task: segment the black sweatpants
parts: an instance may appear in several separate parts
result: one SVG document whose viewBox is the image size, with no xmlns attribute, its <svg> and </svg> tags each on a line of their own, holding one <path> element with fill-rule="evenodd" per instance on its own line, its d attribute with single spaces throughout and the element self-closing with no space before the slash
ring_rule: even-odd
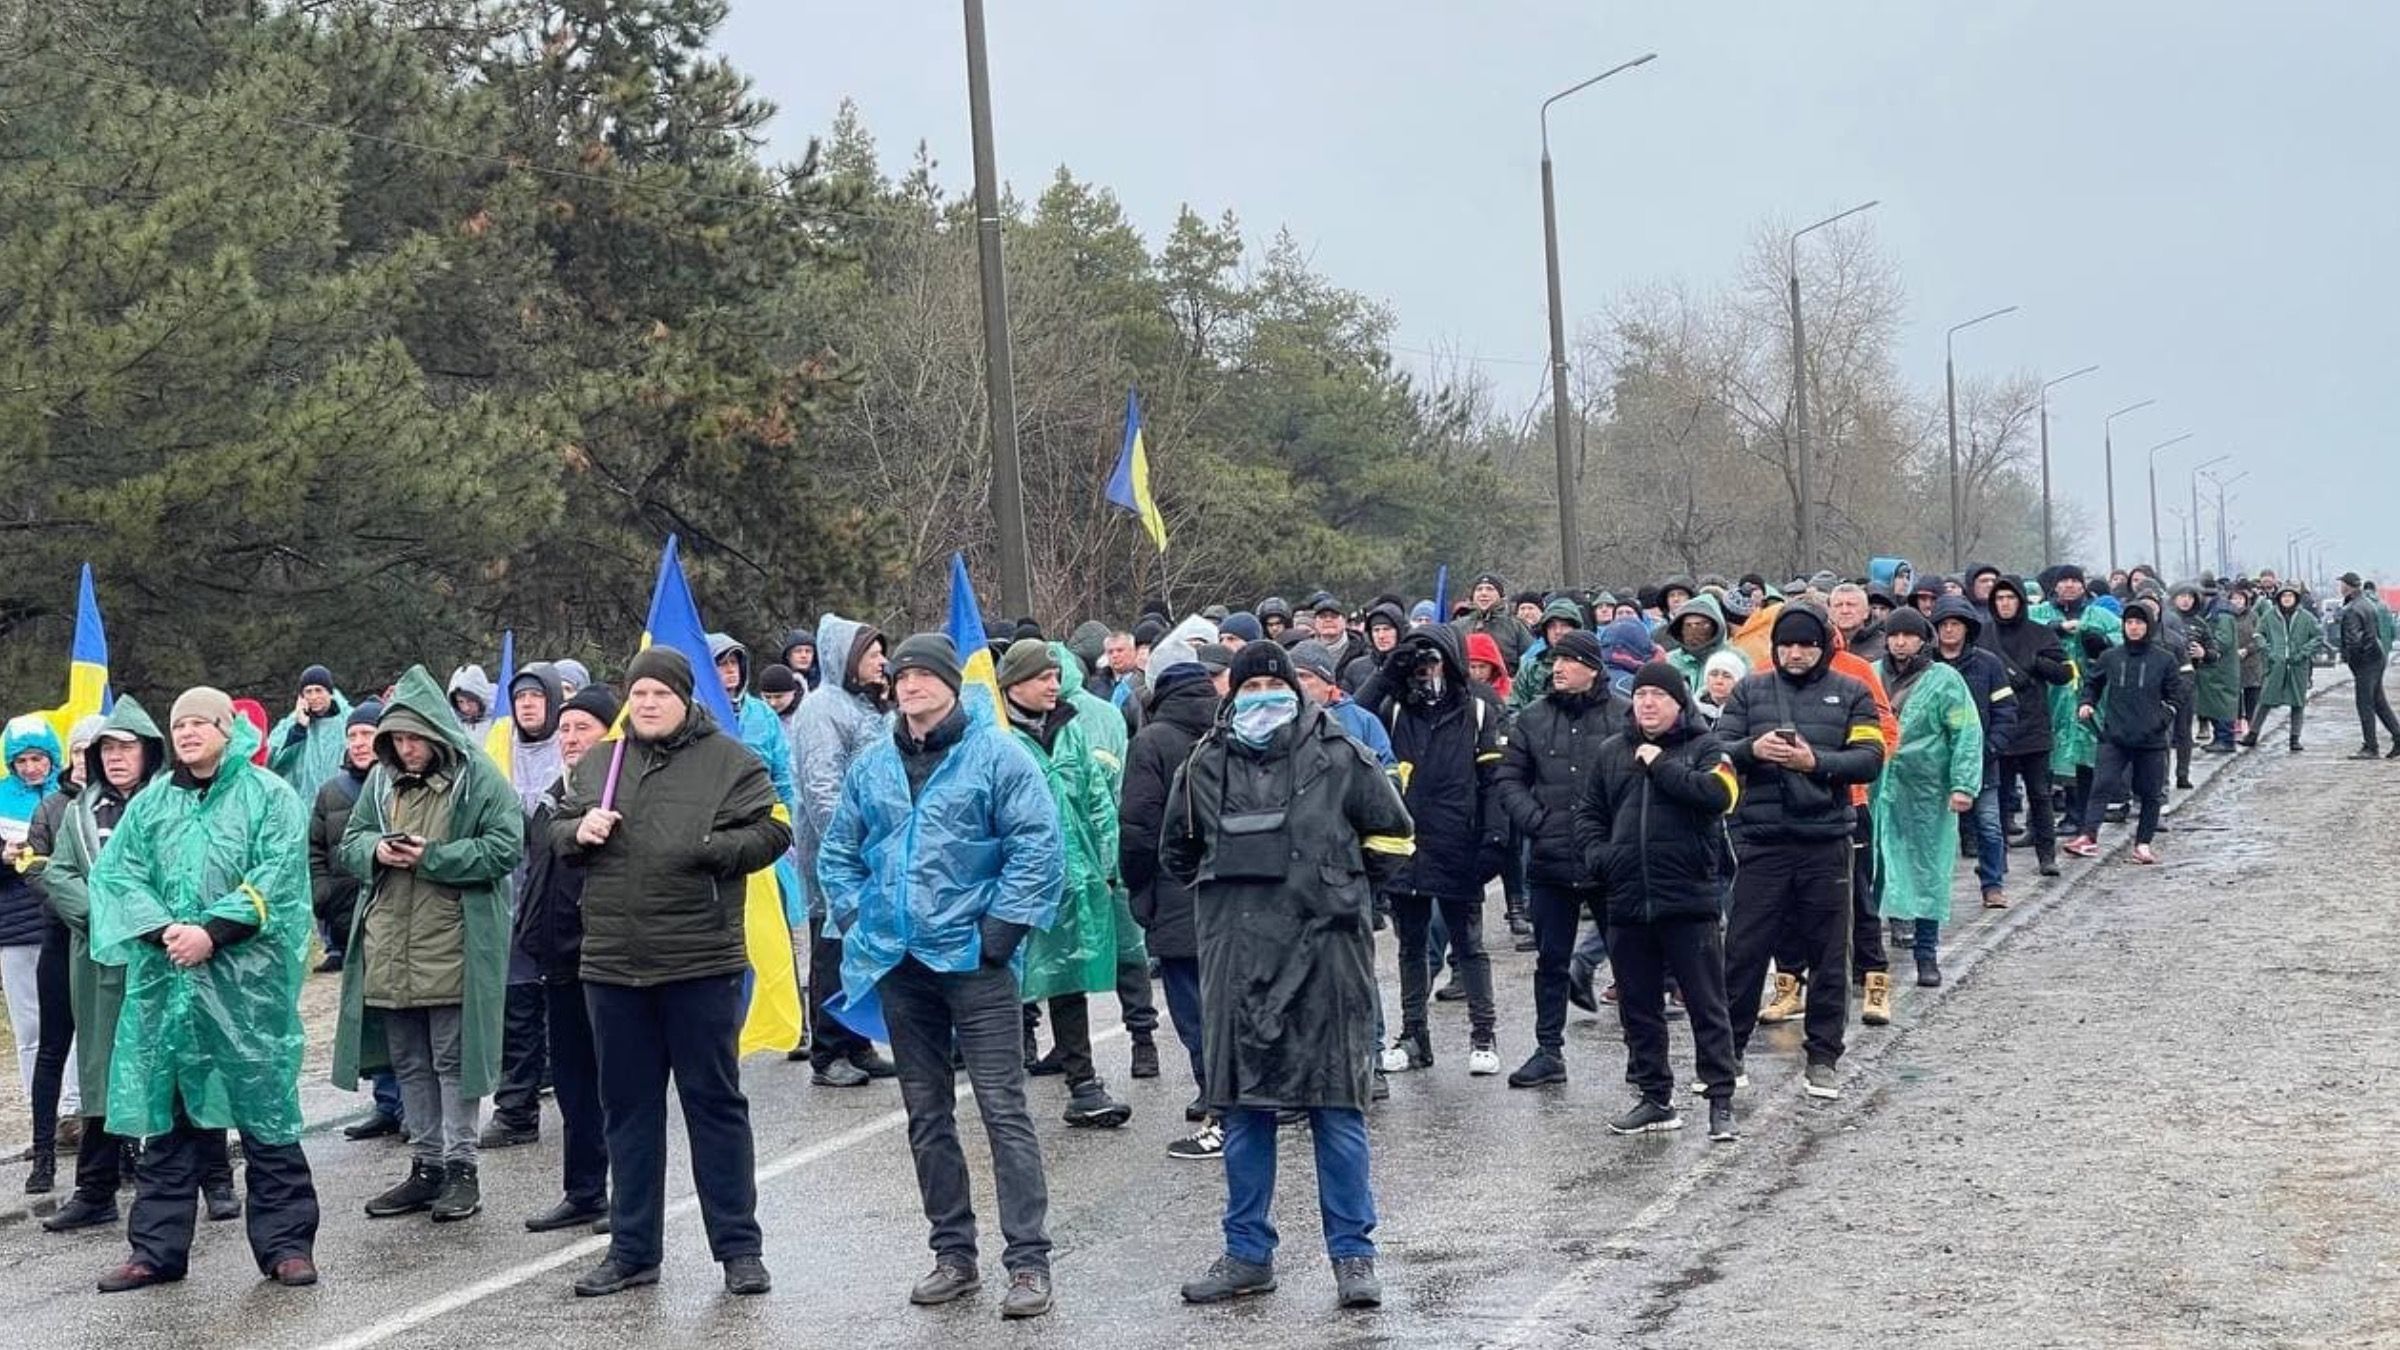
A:
<svg viewBox="0 0 2400 1350">
<path fill-rule="evenodd" d="M 1628 1055 L 1628 1078 L 1647 1100 L 1672 1106 L 1674 1086 L 1663 992 L 1669 975 L 1680 988 L 1694 1039 L 1698 1078 L 1711 1100 L 1727 1100 L 1734 1090 L 1737 1063 L 1724 985 L 1725 963 L 1716 920 L 1699 919 L 1610 927 L 1611 966 L 1619 991 L 1618 1011 Z"/>
<path fill-rule="evenodd" d="M 1851 945 L 1852 979 L 1862 982 L 1866 974 L 1888 972 L 1889 962 L 1880 925 L 1880 883 L 1877 875 L 1873 820 L 1870 806 L 1862 805 L 1855 808 L 1856 821 L 1851 844 L 1851 886 L 1852 906 Z M 1792 935 L 1787 935 L 1786 946 L 1806 947 Z M 1805 966 L 1783 968 L 1779 960 L 1778 967 L 1805 974 Z"/>
<path fill-rule="evenodd" d="M 1742 1057 L 1753 1034 L 1769 961 L 1789 935 L 1810 973 L 1806 996 L 1804 1045 L 1809 1063 L 1835 1064 L 1843 1052 L 1848 995 L 1847 968 L 1851 939 L 1853 894 L 1850 839 L 1753 845 L 1741 851 L 1733 889 L 1733 907 L 1726 938 L 1727 999 L 1736 1058 Z"/>
<path fill-rule="evenodd" d="M 563 1199 L 580 1208 L 597 1208 L 606 1202 L 608 1158 L 597 1055 L 585 995 L 580 981 L 570 979 L 540 985 L 546 1001 L 548 1056 L 563 1133 Z"/>
<path fill-rule="evenodd" d="M 220 1159 L 225 1149 L 224 1131 L 197 1128 L 178 1112 L 175 1128 L 146 1142 L 137 1167 L 137 1188 L 127 1225 L 132 1260 L 170 1276 L 185 1272 L 195 1228 L 200 1187 L 210 1168 L 211 1145 Z M 312 1256 L 320 1209 L 308 1163 L 299 1143 L 268 1144 L 242 1131 L 247 1199 L 245 1210 L 246 1233 L 258 1268 L 265 1275 L 286 1258 Z"/>
<path fill-rule="evenodd" d="M 501 1082 L 493 1092 L 492 1122 L 518 1132 L 538 1130 L 540 1120 L 540 1089 L 549 1072 L 547 1057 L 546 996 L 540 983 L 511 983 L 506 988 Z"/>
<path fill-rule="evenodd" d="M 611 1259 L 628 1268 L 656 1267 L 663 1257 L 668 1084 L 672 1080 L 683 1112 L 693 1176 L 713 1260 L 762 1254 L 761 1229 L 756 1219 L 755 1148 L 738 1066 L 738 1039 L 743 1010 L 744 974 L 734 972 L 635 988 L 586 982 L 583 986 L 597 1053 L 608 1153 L 616 1184 L 610 1199 Z"/>
<path fill-rule="evenodd" d="M 2106 802 L 2121 799 L 2128 789 L 2139 802 L 2136 842 L 2146 844 L 2154 840 L 2166 791 L 2169 753 L 2167 749 L 2130 749 L 2103 742 L 2098 746 L 2098 766 L 2083 825 L 2083 834 L 2097 839 L 2104 821 Z"/>
</svg>

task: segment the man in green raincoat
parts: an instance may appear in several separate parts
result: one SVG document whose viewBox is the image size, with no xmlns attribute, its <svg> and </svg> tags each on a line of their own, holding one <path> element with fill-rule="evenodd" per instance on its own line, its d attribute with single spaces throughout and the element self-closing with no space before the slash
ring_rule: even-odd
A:
<svg viewBox="0 0 2400 1350">
<path fill-rule="evenodd" d="M 2194 672 L 2196 714 L 2208 739 L 2198 747 L 2203 753 L 2230 754 L 2236 751 L 2235 724 L 2241 714 L 2242 670 L 2239 630 L 2236 613 L 2223 592 L 2210 592 L 2200 601 L 2200 622 L 2207 627 L 2216 658 L 2199 665 Z"/>
<path fill-rule="evenodd" d="M 498 1083 L 503 1041 L 513 871 L 524 857 L 523 818 L 515 788 L 469 738 L 431 672 L 417 665 L 403 676 L 377 724 L 374 765 L 362 784 L 340 844 L 340 865 L 365 883 L 347 947 L 332 1077 L 336 1085 L 356 1091 L 360 1074 L 389 1066 L 397 1080 L 414 1155 L 409 1177 L 366 1204 L 369 1217 L 392 1217 L 429 1209 L 435 1222 L 465 1219 L 481 1208 L 476 1149 L 479 1105 Z"/>
<path fill-rule="evenodd" d="M 2265 649 L 2265 670 L 2257 717 L 2252 721 L 2248 743 L 2254 746 L 2266 711 L 2278 707 L 2289 709 L 2288 749 L 2295 753 L 2302 751 L 2302 727 L 2306 701 L 2313 685 L 2315 656 L 2323 643 L 2321 627 L 2302 600 L 2300 588 L 2287 584 L 2276 591 L 2273 605 L 2258 617 L 2257 634 Z"/>
<path fill-rule="evenodd" d="M 1071 1094 L 1064 1118 L 1072 1126 L 1114 1128 L 1131 1119 L 1131 1107 L 1111 1097 L 1092 1064 L 1087 995 L 1112 991 L 1117 981 L 1116 905 L 1113 896 L 1118 834 L 1115 785 L 1121 775 L 1104 768 L 1094 752 L 1080 707 L 1062 698 L 1062 664 L 1048 643 L 1030 637 L 1010 645 L 995 672 L 1005 700 L 1010 731 L 1043 771 L 1058 814 L 1065 848 L 1065 888 L 1052 927 L 1027 935 L 1020 997 L 1027 1003 L 1048 998 L 1059 1060 Z"/>
<path fill-rule="evenodd" d="M 339 771 L 346 752 L 346 722 L 351 705 L 335 687 L 332 673 L 323 665 L 312 665 L 302 673 L 293 711 L 278 721 L 267 737 L 268 767 L 292 786 L 304 804 L 313 801 L 320 785 Z"/>
<path fill-rule="evenodd" d="M 257 738 L 223 691 L 200 686 L 176 699 L 168 722 L 174 773 L 134 796 L 89 878 L 92 959 L 124 970 L 124 994 L 106 1087 L 108 1131 L 146 1140 L 128 1225 L 131 1256 L 100 1279 L 106 1293 L 182 1279 L 193 1234 L 205 1132 L 232 1128 L 241 1131 L 248 1193 L 247 1237 L 261 1273 L 286 1286 L 313 1285 L 317 1198 L 300 1138 L 299 1074 L 305 1039 L 298 1008 L 313 922 L 307 855 L 307 811 L 287 783 L 250 763 Z"/>
<path fill-rule="evenodd" d="M 1885 657 L 1876 667 L 1900 725 L 1899 743 L 1871 790 L 1876 855 L 1881 872 L 1880 913 L 1885 920 L 1914 922 L 1914 951 L 1919 987 L 1939 986 L 1938 943 L 1940 925 L 1950 914 L 1958 835 L 1957 816 L 1971 810 L 1983 787 L 1984 733 L 1972 692 L 1958 672 L 1927 649 L 1934 635 L 1927 619 L 1912 608 L 1896 609 L 1887 624 Z"/>
<path fill-rule="evenodd" d="M 2053 728 L 2052 776 L 2066 785 L 2065 821 L 2080 821 L 2097 766 L 2098 744 L 2095 727 L 2077 717 L 2084 672 L 2098 655 L 2123 640 L 2118 615 L 2093 601 L 2081 568 L 2068 563 L 2049 570 L 2046 596 L 2028 611 L 2032 620 L 2057 628 L 2071 668 L 2067 684 L 2050 687 L 2048 695 Z"/>
<path fill-rule="evenodd" d="M 1156 1078 L 1160 1070 L 1155 1038 L 1159 1017 L 1149 972 L 1149 955 L 1140 926 L 1131 912 L 1130 893 L 1113 865 L 1109 869 L 1116 944 L 1115 987 L 1131 1049 L 1131 1077 Z M 1130 741 L 1126 720 L 1114 704 L 1087 691 L 1085 663 L 1066 644 L 1053 642 L 1050 651 L 1060 668 L 1060 699 L 1077 708 L 1077 723 L 1084 731 L 1094 759 L 1104 774 L 1113 823 L 1114 805 L 1120 800 Z"/>
</svg>

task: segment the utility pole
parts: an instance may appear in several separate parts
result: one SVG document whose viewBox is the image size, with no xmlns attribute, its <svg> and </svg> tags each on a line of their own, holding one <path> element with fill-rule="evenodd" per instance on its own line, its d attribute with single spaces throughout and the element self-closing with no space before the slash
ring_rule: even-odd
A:
<svg viewBox="0 0 2400 1350">
<path fill-rule="evenodd" d="M 991 503 L 998 530 L 1002 605 L 1011 617 L 1032 613 L 1031 569 L 1013 394 L 1013 373 L 993 135 L 983 0 L 964 0 L 974 183 L 986 369 L 987 413 L 993 458 Z"/>
<path fill-rule="evenodd" d="M 1797 244 L 1802 236 L 1879 205 L 1879 201 L 1871 200 L 1806 226 L 1787 239 L 1787 270 L 1793 373 L 1793 391 L 1800 554 L 1797 572 L 1807 576 L 1817 565 L 1817 524 L 1813 458 L 1806 403 L 1807 375 L 1800 283 L 1797 270 Z"/>
</svg>

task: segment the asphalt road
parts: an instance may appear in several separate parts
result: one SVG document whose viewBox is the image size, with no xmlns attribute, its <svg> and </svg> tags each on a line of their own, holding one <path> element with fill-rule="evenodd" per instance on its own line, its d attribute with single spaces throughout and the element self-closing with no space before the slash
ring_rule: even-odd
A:
<svg viewBox="0 0 2400 1350">
<path fill-rule="evenodd" d="M 802 1067 L 763 1057 L 747 1064 L 773 1295 L 725 1297 L 676 1162 L 664 1283 L 604 1301 L 575 1300 L 566 1287 L 606 1240 L 524 1232 L 517 1220 L 556 1199 L 555 1141 L 486 1156 L 484 1215 L 462 1225 L 365 1220 L 358 1206 L 405 1171 L 405 1148 L 330 1134 L 354 1100 L 311 1087 L 309 1152 L 325 1212 L 315 1290 L 259 1284 L 237 1225 L 205 1226 L 185 1284 L 103 1298 L 90 1282 L 123 1252 L 118 1234 L 46 1235 L 24 1210 L 0 1215 L 0 1343 L 43 1347 L 627 1345 L 1223 1345 L 1771 1345 L 2388 1344 L 2400 1339 L 2400 1308 L 2386 1291 L 2400 1187 L 2393 1102 L 2391 788 L 2400 767 L 2341 763 L 2346 687 L 2320 703 L 2311 754 L 2203 758 L 2201 790 L 2178 801 L 2163 868 L 2138 873 L 2114 856 L 2037 885 L 2023 853 L 2011 911 L 1983 912 L 1964 869 L 1938 997 L 1904 988 L 1892 1029 L 1852 1028 L 1848 1098 L 1827 1107 L 1800 1097 L 1798 1028 L 1763 1029 L 1751 1050 L 1742 1142 L 1711 1147 L 1700 1130 L 1619 1140 L 1601 1122 L 1629 1102 L 1614 1021 L 1572 1015 L 1567 1087 L 1526 1093 L 1466 1075 L 1464 1005 L 1436 1005 L 1436 1070 L 1394 1077 L 1394 1098 L 1371 1116 L 1387 1306 L 1374 1314 L 1338 1314 L 1317 1235 L 1306 1137 L 1286 1138 L 1279 1294 L 1226 1310 L 1185 1309 L 1175 1289 L 1219 1250 L 1219 1169 L 1165 1158 L 1192 1087 L 1169 1040 L 1166 1078 L 1127 1082 L 1124 1038 L 1108 1021 L 1099 1060 L 1137 1115 L 1113 1134 L 1066 1129 L 1057 1079 L 1033 1087 L 1051 1181 L 1058 1309 L 1041 1322 L 1001 1325 L 996 1230 L 987 1233 L 985 1294 L 943 1310 L 911 1309 L 904 1293 L 928 1263 L 895 1089 L 816 1090 Z M 1531 956 L 1499 954 L 1503 1061 L 1529 1050 Z M 988 1160 L 964 1108 L 982 1212 L 989 1223 Z M 22 1169 L 0 1169 L 10 1202 Z"/>
</svg>

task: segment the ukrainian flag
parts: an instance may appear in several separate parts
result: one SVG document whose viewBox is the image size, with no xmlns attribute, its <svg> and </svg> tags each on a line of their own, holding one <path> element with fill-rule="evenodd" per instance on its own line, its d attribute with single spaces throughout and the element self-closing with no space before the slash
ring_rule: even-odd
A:
<svg viewBox="0 0 2400 1350">
<path fill-rule="evenodd" d="M 752 873 L 745 884 L 744 926 L 750 970 L 747 979 L 748 1006 L 737 1052 L 744 1056 L 761 1051 L 786 1052 L 799 1042 L 802 1019 L 791 941 L 774 866 Z M 684 653 L 694 672 L 694 700 L 710 713 L 723 734 L 740 739 L 740 722 L 715 672 L 703 624 L 681 567 L 678 538 L 670 535 L 660 564 L 641 647 L 666 646 Z M 778 804 L 776 816 L 789 824 L 789 814 Z"/>
<path fill-rule="evenodd" d="M 1138 516 L 1157 550 L 1163 554 L 1168 545 L 1167 532 L 1163 517 L 1152 494 L 1138 393 L 1129 388 L 1120 454 L 1108 486 L 1107 497 L 1110 502 Z"/>
<path fill-rule="evenodd" d="M 89 563 L 81 567 L 75 627 L 70 651 L 68 693 L 64 704 L 41 715 L 54 727 L 61 746 L 67 746 L 74 724 L 87 716 L 107 714 L 113 706 L 113 692 L 109 686 L 109 660 L 108 647 Z"/>
<path fill-rule="evenodd" d="M 962 686 L 980 686 L 988 692 L 995 725 L 1006 726 L 1006 710 L 996 678 L 996 668 L 981 614 L 962 554 L 954 552 L 951 563 L 948 619 L 946 629 L 961 662 Z"/>
</svg>

